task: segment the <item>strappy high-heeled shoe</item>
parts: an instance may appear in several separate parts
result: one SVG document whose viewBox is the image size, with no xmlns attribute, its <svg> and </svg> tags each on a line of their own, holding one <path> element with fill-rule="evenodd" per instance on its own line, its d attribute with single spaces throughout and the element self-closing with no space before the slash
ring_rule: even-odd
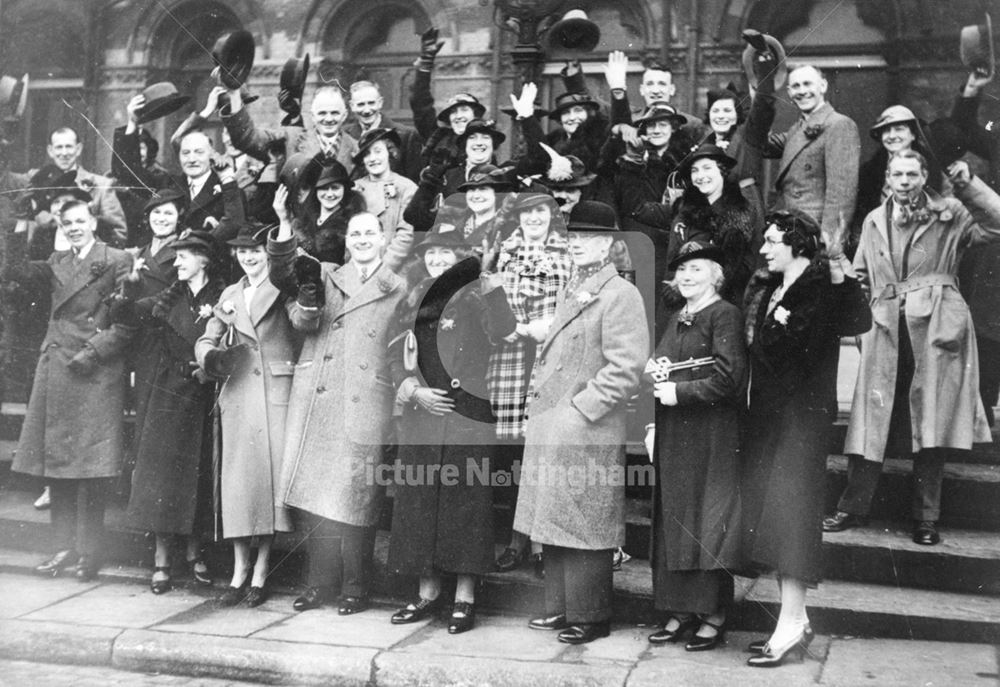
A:
<svg viewBox="0 0 1000 687">
<path fill-rule="evenodd" d="M 746 652 L 759 654 L 763 652 L 765 647 L 767 644 L 767 639 L 754 641 L 747 645 Z M 804 631 L 804 643 L 806 647 L 813 641 L 815 635 L 810 625 L 806 624 Z"/>
<path fill-rule="evenodd" d="M 806 630 L 809 626 L 804 626 L 798 635 L 783 647 L 776 649 L 768 642 L 761 653 L 750 657 L 747 661 L 747 665 L 753 667 L 764 667 L 768 668 L 781 666 L 789 655 L 796 654 L 800 660 L 804 660 L 804 656 L 811 638 L 807 639 Z"/>
<path fill-rule="evenodd" d="M 683 639 L 686 633 L 697 628 L 700 623 L 700 621 L 696 615 L 692 615 L 684 620 L 673 615 L 670 619 L 675 620 L 679 623 L 677 628 L 673 630 L 667 630 L 665 625 L 658 631 L 653 633 L 648 636 L 648 641 L 653 644 L 677 643 Z"/>
<path fill-rule="evenodd" d="M 172 580 L 170 574 L 171 569 L 169 565 L 167 566 L 154 566 L 154 576 L 150 582 L 150 589 L 152 593 L 158 595 L 166 593 L 172 589 Z M 156 573 L 162 573 L 167 576 L 165 580 L 154 580 Z"/>
</svg>

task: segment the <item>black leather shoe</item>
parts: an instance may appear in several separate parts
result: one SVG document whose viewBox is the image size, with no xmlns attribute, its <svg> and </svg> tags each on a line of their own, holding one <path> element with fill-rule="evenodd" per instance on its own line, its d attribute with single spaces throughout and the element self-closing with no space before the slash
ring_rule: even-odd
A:
<svg viewBox="0 0 1000 687">
<path fill-rule="evenodd" d="M 418 601 L 411 603 L 404 608 L 399 610 L 391 616 L 391 624 L 406 624 L 418 622 L 430 616 L 435 612 L 438 603 L 438 599 L 430 600 L 419 597 Z"/>
<path fill-rule="evenodd" d="M 572 644 L 581 644 L 588 643 L 596 639 L 609 636 L 610 632 L 610 621 L 606 621 L 598 623 L 579 624 L 571 626 L 559 633 L 558 640 L 563 643 Z"/>
<path fill-rule="evenodd" d="M 237 588 L 231 585 L 227 586 L 226 590 L 216 598 L 216 605 L 225 608 L 233 607 L 239 604 L 246 596 L 246 583 Z"/>
<path fill-rule="evenodd" d="M 328 600 L 328 595 L 323 589 L 312 587 L 308 587 L 305 592 L 294 600 L 293 605 L 293 609 L 299 612 L 318 608 Z"/>
<path fill-rule="evenodd" d="M 166 579 L 151 579 L 150 584 L 150 589 L 153 594 L 158 595 L 164 594 L 172 589 L 172 580 L 170 576 L 171 569 L 170 566 L 154 566 L 154 578 L 157 573 L 161 573 L 166 575 Z"/>
<path fill-rule="evenodd" d="M 268 599 L 268 594 L 264 587 L 251 586 L 250 589 L 245 598 L 246 604 L 252 608 L 262 605 Z"/>
<path fill-rule="evenodd" d="M 836 511 L 833 515 L 825 517 L 822 524 L 823 532 L 840 532 L 852 528 L 867 525 L 867 518 L 860 516 L 847 513 L 843 511 Z"/>
<path fill-rule="evenodd" d="M 459 634 L 470 630 L 474 627 L 475 621 L 475 612 L 473 604 L 465 602 L 455 602 L 448 627 L 448 634 Z"/>
<path fill-rule="evenodd" d="M 709 637 L 700 636 L 697 633 L 692 636 L 685 646 L 685 650 L 691 652 L 709 651 L 715 648 L 724 641 L 725 633 L 725 623 L 717 625 L 706 620 L 701 620 L 701 625 L 710 627 L 715 629 L 715 634 Z"/>
<path fill-rule="evenodd" d="M 928 546 L 937 545 L 940 541 L 940 536 L 938 532 L 934 521 L 919 521 L 914 528 L 912 539 L 914 543 Z"/>
<path fill-rule="evenodd" d="M 533 567 L 533 574 L 537 579 L 544 580 L 545 574 L 543 554 L 540 552 L 538 553 L 532 554 L 531 559 Z"/>
<path fill-rule="evenodd" d="M 524 561 L 525 555 L 523 551 L 518 551 L 508 546 L 495 561 L 495 571 L 503 573 L 509 572 L 519 568 Z"/>
<path fill-rule="evenodd" d="M 570 627 L 565 614 L 560 614 L 551 616 L 532 619 L 529 623 L 529 629 L 542 630 L 548 631 L 563 630 Z"/>
<path fill-rule="evenodd" d="M 94 558 L 87 556 L 81 556 L 75 572 L 75 577 L 82 582 L 90 582 L 97 578 L 100 565 Z"/>
<path fill-rule="evenodd" d="M 678 643 L 683 640 L 686 634 L 690 631 L 696 629 L 700 622 L 696 616 L 692 616 L 685 619 L 672 618 L 678 620 L 679 626 L 673 630 L 667 630 L 665 626 L 660 630 L 649 635 L 647 640 L 652 644 Z"/>
<path fill-rule="evenodd" d="M 766 639 L 762 639 L 749 643 L 746 648 L 746 652 L 759 654 L 764 652 L 768 642 Z M 815 636 L 811 626 L 807 625 L 803 632 L 803 640 L 806 647 L 811 643 Z"/>
<path fill-rule="evenodd" d="M 363 597 L 345 596 L 340 600 L 338 608 L 338 614 L 342 616 L 351 615 L 365 611 L 369 608 L 369 603 L 367 599 Z"/>
<path fill-rule="evenodd" d="M 79 554 L 74 550 L 64 550 L 56 553 L 48 560 L 35 567 L 34 570 L 37 574 L 55 577 L 59 572 L 76 564 L 79 559 Z"/>
<path fill-rule="evenodd" d="M 213 586 L 213 581 L 210 570 L 202 558 L 199 558 L 187 561 L 189 571 L 191 576 L 195 583 L 201 586 L 208 587 Z"/>
</svg>

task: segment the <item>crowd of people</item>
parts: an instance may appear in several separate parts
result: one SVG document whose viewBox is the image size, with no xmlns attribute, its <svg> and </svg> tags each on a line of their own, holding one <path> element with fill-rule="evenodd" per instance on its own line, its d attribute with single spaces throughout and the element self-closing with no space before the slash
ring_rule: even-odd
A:
<svg viewBox="0 0 1000 687">
<path fill-rule="evenodd" d="M 538 108 L 534 83 L 510 96 L 516 155 L 497 160 L 506 135 L 472 93 L 453 94 L 439 110 L 430 89 L 440 40 L 434 29 L 423 34 L 411 94 L 414 130 L 387 119 L 376 82 L 320 86 L 311 95 L 308 126 L 302 117 L 306 60 L 291 59 L 281 75 L 281 126 L 268 127 L 252 113 L 252 98 L 230 72 L 170 138 L 183 175 L 171 176 L 157 161 L 158 143 L 143 126 L 188 102 L 169 84 L 154 84 L 126 104 L 127 125 L 114 132 L 114 179 L 83 171 L 78 133 L 65 127 L 51 133 L 48 165 L 23 176 L 4 171 L 3 183 L 19 197 L 3 204 L 4 337 L 15 336 L 24 317 L 14 293 L 51 306 L 13 470 L 40 477 L 49 488 L 55 552 L 36 572 L 93 580 L 101 567 L 104 508 L 114 479 L 131 476 L 126 523 L 156 540 L 150 592 L 167 594 L 182 570 L 200 584 L 214 584 L 202 546 L 221 539 L 233 543 L 233 573 L 217 604 L 259 606 L 268 596 L 269 555 L 276 532 L 300 531 L 308 556 L 297 612 L 334 602 L 342 616 L 363 612 L 370 603 L 376 530 L 387 494 L 380 467 L 393 464 L 391 528 L 387 570 L 418 580 L 417 594 L 390 621 L 410 624 L 439 612 L 445 577 L 456 577 L 448 631 L 459 634 L 475 627 L 476 594 L 482 575 L 530 563 L 545 585 L 545 611 L 528 624 L 574 645 L 609 635 L 614 570 L 625 536 L 625 449 L 629 425 L 638 416 L 654 473 L 651 560 L 654 604 L 663 624 L 648 640 L 708 651 L 723 642 L 737 575 L 777 574 L 782 607 L 771 637 L 750 646 L 749 666 L 777 666 L 812 640 L 805 595 L 822 579 L 821 535 L 864 523 L 885 457 L 915 454 L 914 541 L 937 544 L 943 457 L 988 439 L 997 373 L 980 374 L 979 360 L 997 360 L 994 331 L 977 331 L 977 299 L 996 299 L 991 249 L 981 250 L 960 283 L 961 260 L 970 247 L 1000 241 L 1000 134 L 978 125 L 975 108 L 993 73 L 974 68 L 952 115 L 927 125 L 903 104 L 888 107 L 870 129 L 880 152 L 861 166 L 858 125 L 828 103 L 825 74 L 812 64 L 788 65 L 780 42 L 751 30 L 744 58 L 750 90 L 710 89 L 703 119 L 675 110 L 669 70 L 646 63 L 635 111 L 626 94 L 627 56 L 613 51 L 606 62 L 607 95 L 588 91 L 578 65 L 568 64 L 552 112 Z M 835 513 L 823 518 L 823 484 L 836 404 L 838 361 L 842 337 L 861 337 L 861 362 L 844 452 L 851 456 L 848 486 Z M 495 560 L 495 501 L 514 505 L 513 533 Z M 783 87 L 801 117 L 785 132 L 771 130 Z M 481 473 L 519 467 L 520 485 L 500 489 Z M 970 172 L 963 141 L 994 170 L 989 184 Z M 657 288 L 644 294 L 635 285 L 644 250 Z M 763 186 L 765 157 L 779 160 L 773 204 Z M 216 152 L 205 123 L 220 117 L 226 150 Z M 126 447 L 122 425 L 128 405 L 135 410 L 134 438 Z"/>
</svg>

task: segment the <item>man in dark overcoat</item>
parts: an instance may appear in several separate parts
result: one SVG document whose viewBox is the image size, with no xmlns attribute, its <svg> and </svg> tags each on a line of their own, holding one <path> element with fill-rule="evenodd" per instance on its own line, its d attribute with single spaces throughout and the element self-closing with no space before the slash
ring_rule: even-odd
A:
<svg viewBox="0 0 1000 687">
<path fill-rule="evenodd" d="M 26 231 L 19 221 L 14 232 L 5 232 L 3 280 L 42 285 L 51 292 L 51 315 L 36 370 L 33 387 L 12 470 L 46 479 L 51 489 L 51 511 L 56 553 L 35 569 L 40 574 L 53 576 L 77 563 L 75 575 L 84 582 L 94 579 L 99 570 L 105 501 L 110 479 L 119 476 L 123 452 L 124 350 L 134 333 L 131 328 L 110 322 L 109 301 L 131 271 L 132 259 L 127 252 L 109 247 L 95 238 L 97 219 L 86 202 L 75 200 L 65 203 L 60 210 L 62 227 L 71 249 L 55 252 L 45 261 L 26 260 Z"/>
</svg>

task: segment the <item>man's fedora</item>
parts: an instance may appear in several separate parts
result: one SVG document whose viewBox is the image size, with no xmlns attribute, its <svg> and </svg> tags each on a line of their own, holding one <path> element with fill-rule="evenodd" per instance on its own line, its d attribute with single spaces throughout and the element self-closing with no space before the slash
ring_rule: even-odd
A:
<svg viewBox="0 0 1000 687">
<path fill-rule="evenodd" d="M 310 65 L 310 57 L 308 53 L 302 58 L 293 57 L 288 59 L 285 63 L 280 75 L 280 89 L 283 91 L 288 91 L 292 97 L 301 101 L 308 76 Z"/>
<path fill-rule="evenodd" d="M 145 104 L 136 112 L 138 124 L 147 123 L 171 114 L 181 108 L 189 101 L 190 97 L 179 93 L 173 83 L 164 81 L 151 84 L 142 90 L 142 94 L 146 100 Z"/>
<path fill-rule="evenodd" d="M 965 66 L 983 73 L 989 78 L 993 77 L 995 68 L 993 39 L 991 18 L 989 13 L 985 13 L 985 24 L 965 26 L 961 29 L 960 38 L 960 57 Z"/>
<path fill-rule="evenodd" d="M 212 56 L 219 68 L 217 77 L 222 85 L 229 89 L 234 90 L 243 85 L 250 73 L 254 62 L 255 44 L 253 36 L 249 31 L 239 30 L 219 36 L 212 50 Z"/>
<path fill-rule="evenodd" d="M 615 210 L 610 206 L 600 201 L 581 201 L 572 208 L 567 223 L 566 232 L 593 233 L 607 233 L 619 231 Z"/>
<path fill-rule="evenodd" d="M 787 79 L 787 72 L 786 53 L 780 41 L 769 34 L 764 34 L 752 29 L 743 30 L 742 37 L 747 43 L 742 55 L 742 66 L 747 79 L 750 86 L 756 88 L 760 80 L 773 69 L 774 73 L 774 85 L 776 89 L 781 87 Z M 773 68 L 770 62 L 761 62 L 757 60 L 757 52 L 770 51 L 774 58 Z"/>
</svg>

